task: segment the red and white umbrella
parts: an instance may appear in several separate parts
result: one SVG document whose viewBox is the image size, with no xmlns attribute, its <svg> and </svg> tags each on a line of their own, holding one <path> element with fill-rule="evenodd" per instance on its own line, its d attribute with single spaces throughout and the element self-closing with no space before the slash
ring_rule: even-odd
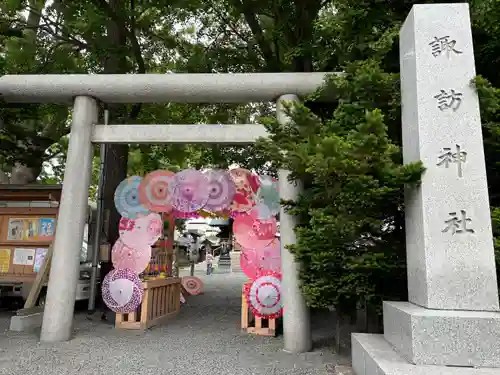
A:
<svg viewBox="0 0 500 375">
<path fill-rule="evenodd" d="M 245 286 L 245 294 L 248 305 L 254 315 L 257 317 L 268 319 L 274 319 L 280 317 L 283 311 L 283 305 L 281 295 L 281 275 L 278 273 L 270 271 L 265 272 L 250 284 Z"/>
<path fill-rule="evenodd" d="M 181 280 L 182 285 L 188 294 L 192 295 L 196 295 L 200 294 L 203 287 L 203 283 L 198 277 L 192 276 L 183 276 Z"/>
<path fill-rule="evenodd" d="M 102 296 L 105 303 L 112 311 L 123 314 L 135 312 L 140 305 L 144 294 L 142 282 L 134 271 L 127 269 L 112 269 L 104 278 L 102 286 Z"/>
</svg>

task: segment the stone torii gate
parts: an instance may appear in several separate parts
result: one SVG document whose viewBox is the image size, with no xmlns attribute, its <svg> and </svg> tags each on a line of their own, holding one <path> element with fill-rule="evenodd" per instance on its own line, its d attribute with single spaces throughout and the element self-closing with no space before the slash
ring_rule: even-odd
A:
<svg viewBox="0 0 500 375">
<path fill-rule="evenodd" d="M 302 97 L 312 93 L 323 84 L 326 73 L 265 73 L 261 74 L 155 74 L 133 75 L 7 75 L 0 78 L 0 94 L 6 102 L 29 103 L 73 103 L 71 130 L 56 232 L 54 242 L 54 253 L 50 273 L 46 303 L 41 332 L 41 342 L 55 342 L 69 340 L 72 333 L 74 307 L 79 265 L 78 260 L 84 228 L 93 154 L 92 143 L 203 143 L 248 144 L 267 134 L 262 125 L 98 125 L 98 101 L 110 104 L 123 103 L 240 103 L 270 101 L 277 101 L 277 117 L 282 124 L 288 121 L 284 112 L 283 101 L 297 101 Z M 296 243 L 294 228 L 296 220 L 281 209 L 282 296 L 284 305 L 284 350 L 291 352 L 308 352 L 312 345 L 309 312 L 299 288 L 297 265 L 285 245 Z M 288 181 L 289 171 L 279 170 L 279 188 L 282 199 L 295 199 L 300 191 L 300 185 Z"/>
</svg>

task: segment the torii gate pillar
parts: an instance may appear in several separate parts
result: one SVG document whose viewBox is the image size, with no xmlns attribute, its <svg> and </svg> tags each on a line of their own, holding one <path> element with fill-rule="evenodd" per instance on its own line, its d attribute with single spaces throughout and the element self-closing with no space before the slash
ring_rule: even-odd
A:
<svg viewBox="0 0 500 375">
<path fill-rule="evenodd" d="M 294 230 L 297 223 L 297 218 L 291 215 L 282 207 L 280 213 L 281 264 L 282 274 L 282 279 L 283 319 L 284 350 L 288 352 L 297 353 L 310 351 L 312 347 L 312 343 L 309 308 L 307 306 L 303 295 L 300 289 L 299 272 L 299 266 L 286 246 L 291 245 L 296 243 L 296 235 Z M 302 188 L 298 181 L 289 181 L 289 177 L 290 171 L 284 170 L 279 170 L 279 188 L 280 198 L 284 200 L 297 200 Z M 296 102 L 300 99 L 295 95 L 283 95 L 278 100 L 276 109 L 278 121 L 283 125 L 290 121 L 285 113 L 284 102 Z"/>
</svg>

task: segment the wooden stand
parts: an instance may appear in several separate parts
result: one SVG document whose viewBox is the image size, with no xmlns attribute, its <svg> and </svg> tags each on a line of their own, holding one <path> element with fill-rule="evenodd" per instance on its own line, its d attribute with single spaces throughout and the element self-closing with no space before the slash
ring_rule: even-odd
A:
<svg viewBox="0 0 500 375">
<path fill-rule="evenodd" d="M 248 303 L 245 294 L 245 285 L 252 283 L 248 283 L 243 285 L 242 290 L 242 301 L 241 324 L 241 329 L 247 333 L 263 336 L 276 336 L 277 319 L 266 319 L 258 317 L 253 316 L 251 312 L 248 307 Z"/>
<path fill-rule="evenodd" d="M 137 311 L 129 314 L 116 314 L 115 328 L 120 329 L 144 330 L 157 325 L 161 324 L 178 313 L 180 309 L 181 280 L 178 278 L 169 278 L 165 279 L 156 279 L 143 282 L 144 288 L 144 296 L 141 305 Z"/>
</svg>

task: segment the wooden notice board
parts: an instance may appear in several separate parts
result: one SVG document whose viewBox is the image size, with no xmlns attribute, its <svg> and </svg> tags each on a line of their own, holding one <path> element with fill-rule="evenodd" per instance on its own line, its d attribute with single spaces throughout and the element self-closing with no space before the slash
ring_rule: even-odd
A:
<svg viewBox="0 0 500 375">
<path fill-rule="evenodd" d="M 34 280 L 38 271 L 40 268 L 47 253 L 49 247 L 52 242 L 55 231 L 57 212 L 58 208 L 41 208 L 13 207 L 11 208 L 0 208 L 0 281 L 19 282 L 30 282 Z"/>
</svg>

